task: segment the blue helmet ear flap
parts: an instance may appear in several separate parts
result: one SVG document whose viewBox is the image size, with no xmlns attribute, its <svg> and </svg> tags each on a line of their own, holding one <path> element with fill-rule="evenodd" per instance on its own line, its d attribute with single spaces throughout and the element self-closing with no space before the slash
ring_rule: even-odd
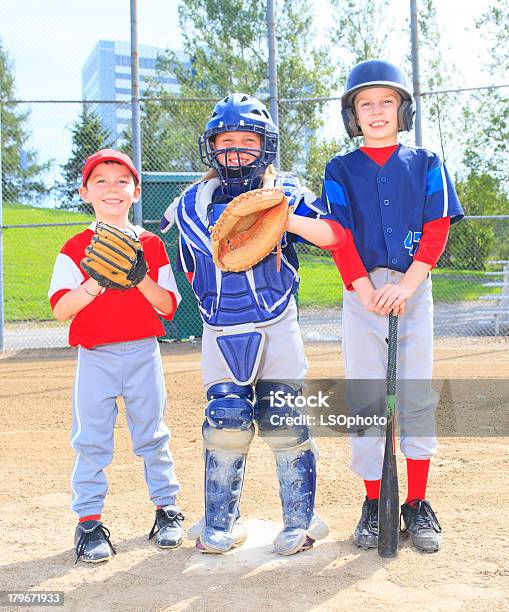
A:
<svg viewBox="0 0 509 612">
<path fill-rule="evenodd" d="M 415 103 L 413 99 L 409 100 L 403 100 L 398 110 L 398 131 L 411 131 L 413 127 L 414 123 L 415 111 L 416 113 Z"/>
<path fill-rule="evenodd" d="M 358 124 L 352 107 L 348 106 L 343 108 L 341 112 L 344 125 L 348 135 L 351 138 L 362 135 L 362 132 Z"/>
</svg>

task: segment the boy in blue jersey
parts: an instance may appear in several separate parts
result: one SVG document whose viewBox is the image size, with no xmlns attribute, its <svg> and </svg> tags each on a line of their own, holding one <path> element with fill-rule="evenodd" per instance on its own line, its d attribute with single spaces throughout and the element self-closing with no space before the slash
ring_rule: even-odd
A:
<svg viewBox="0 0 509 612">
<path fill-rule="evenodd" d="M 385 379 L 387 366 L 387 315 L 391 312 L 399 316 L 398 379 L 430 381 L 432 375 L 433 313 L 430 272 L 445 248 L 450 225 L 463 217 L 461 206 L 444 164 L 436 154 L 421 148 L 411 148 L 398 144 L 398 131 L 411 131 L 415 110 L 414 101 L 400 69 L 388 61 L 368 60 L 355 66 L 350 73 L 342 100 L 342 117 L 349 137 L 363 136 L 363 146 L 347 154 L 335 157 L 326 165 L 322 198 L 346 231 L 346 244 L 332 253 L 345 284 L 343 307 L 343 346 L 346 379 Z M 423 419 L 433 423 L 434 401 L 430 393 L 407 393 L 398 406 L 401 431 L 401 449 L 407 458 L 408 494 L 401 510 L 406 531 L 417 548 L 429 552 L 438 551 L 442 541 L 440 525 L 425 495 L 430 459 L 436 452 L 436 440 L 433 427 L 422 428 Z M 365 481 L 366 495 L 360 520 L 354 532 L 354 543 L 363 548 L 376 547 L 378 542 L 378 501 L 384 451 L 384 438 L 378 430 L 351 437 L 351 469 Z"/>
</svg>

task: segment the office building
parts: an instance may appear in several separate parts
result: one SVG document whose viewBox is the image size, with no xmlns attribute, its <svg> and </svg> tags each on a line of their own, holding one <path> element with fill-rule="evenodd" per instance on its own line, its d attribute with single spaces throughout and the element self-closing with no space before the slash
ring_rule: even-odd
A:
<svg viewBox="0 0 509 612">
<path fill-rule="evenodd" d="M 103 125 L 110 133 L 113 145 L 117 147 L 131 121 L 131 107 L 127 104 L 121 103 L 131 101 L 131 48 L 129 42 L 100 40 L 88 57 L 82 69 L 82 94 L 84 100 L 100 100 L 111 101 L 92 106 L 94 111 L 100 118 Z M 158 83 L 162 84 L 167 92 L 171 94 L 179 94 L 179 84 L 174 77 L 156 77 L 156 61 L 158 56 L 164 54 L 164 49 L 145 45 L 139 45 L 139 62 L 140 96 L 146 90 L 150 79 L 156 79 Z"/>
</svg>

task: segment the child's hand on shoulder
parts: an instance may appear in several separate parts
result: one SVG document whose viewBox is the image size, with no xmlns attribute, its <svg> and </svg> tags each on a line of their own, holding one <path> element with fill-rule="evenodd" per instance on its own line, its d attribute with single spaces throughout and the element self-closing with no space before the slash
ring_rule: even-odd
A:
<svg viewBox="0 0 509 612">
<path fill-rule="evenodd" d="M 385 316 L 391 312 L 396 315 L 404 315 L 406 302 L 413 294 L 415 290 L 411 289 L 401 283 L 397 284 L 387 284 L 380 288 L 374 291 L 373 300 L 373 311 L 383 316 Z"/>
</svg>

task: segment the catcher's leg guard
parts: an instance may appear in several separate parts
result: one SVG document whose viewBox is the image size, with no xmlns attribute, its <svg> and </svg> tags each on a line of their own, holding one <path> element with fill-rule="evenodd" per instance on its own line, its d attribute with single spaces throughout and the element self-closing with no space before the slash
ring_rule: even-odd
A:
<svg viewBox="0 0 509 612">
<path fill-rule="evenodd" d="M 231 533 L 233 540 L 232 549 L 241 545 L 247 540 L 247 532 L 245 526 L 238 515 L 233 525 Z M 200 520 L 191 526 L 188 531 L 187 536 L 190 539 L 195 541 L 200 538 L 201 534 L 205 528 L 205 518 L 203 515 Z"/>
<path fill-rule="evenodd" d="M 246 457 L 250 443 L 254 435 L 253 414 L 253 389 L 249 386 L 241 386 L 229 382 L 213 385 L 207 392 L 209 403 L 206 409 L 206 419 L 202 428 L 205 450 L 205 523 L 200 533 L 200 543 L 206 552 L 222 553 L 227 551 L 239 542 L 239 533 L 232 533 L 238 514 L 238 510 L 244 475 Z"/>
<path fill-rule="evenodd" d="M 257 402 L 256 407 L 256 416 L 261 434 L 274 452 L 280 488 L 280 497 L 282 505 L 284 529 L 274 540 L 274 550 L 280 554 L 289 555 L 310 548 L 315 540 L 323 538 L 328 534 L 328 527 L 314 512 L 314 502 L 316 486 L 316 463 L 318 454 L 309 432 L 307 425 L 294 425 L 292 419 L 298 416 L 298 411 L 288 405 L 291 399 L 299 395 L 300 391 L 289 385 L 278 382 L 263 381 L 256 385 Z M 289 400 L 287 404 L 279 408 L 271 405 L 271 399 L 280 390 Z"/>
</svg>

